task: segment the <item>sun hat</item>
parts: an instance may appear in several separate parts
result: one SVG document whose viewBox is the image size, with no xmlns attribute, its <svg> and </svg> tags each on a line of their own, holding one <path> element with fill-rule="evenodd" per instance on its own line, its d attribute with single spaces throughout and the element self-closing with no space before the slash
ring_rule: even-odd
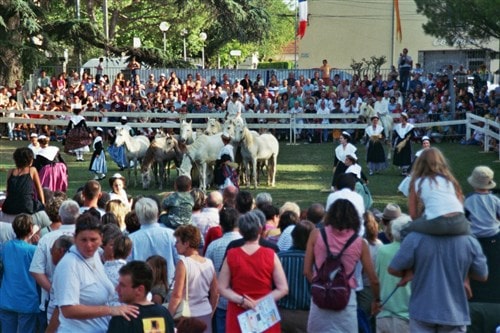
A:
<svg viewBox="0 0 500 333">
<path fill-rule="evenodd" d="M 474 169 L 471 175 L 467 180 L 472 187 L 479 189 L 492 189 L 496 187 L 496 183 L 493 181 L 494 175 L 493 170 L 486 166 L 478 166 L 474 168 Z"/>
<path fill-rule="evenodd" d="M 402 213 L 400 207 L 396 204 L 392 203 L 388 203 L 385 207 L 381 216 L 382 219 L 387 221 L 391 221 L 401 216 Z"/>
<path fill-rule="evenodd" d="M 110 187 L 113 187 L 113 183 L 116 179 L 120 179 L 125 183 L 126 183 L 126 179 L 119 173 L 118 173 L 113 174 L 109 179 L 109 183 Z"/>
</svg>

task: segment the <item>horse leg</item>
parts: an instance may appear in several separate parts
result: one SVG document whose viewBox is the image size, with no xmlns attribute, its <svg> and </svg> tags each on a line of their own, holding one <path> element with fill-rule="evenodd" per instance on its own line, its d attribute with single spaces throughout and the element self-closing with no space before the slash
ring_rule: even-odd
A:
<svg viewBox="0 0 500 333">
<path fill-rule="evenodd" d="M 274 154 L 272 158 L 272 165 L 270 169 L 271 169 L 270 174 L 271 172 L 271 187 L 275 187 L 275 180 L 277 168 L 277 154 Z"/>
<path fill-rule="evenodd" d="M 252 160 L 252 172 L 254 184 L 254 189 L 257 189 L 257 160 L 256 158 Z"/>
<path fill-rule="evenodd" d="M 200 169 L 201 167 L 200 174 L 200 188 L 202 191 L 206 191 L 206 170 L 207 166 L 206 162 L 204 162 L 200 164 Z"/>
<path fill-rule="evenodd" d="M 159 163 L 159 190 L 163 190 L 163 186 L 165 181 L 165 162 L 163 161 Z"/>
</svg>

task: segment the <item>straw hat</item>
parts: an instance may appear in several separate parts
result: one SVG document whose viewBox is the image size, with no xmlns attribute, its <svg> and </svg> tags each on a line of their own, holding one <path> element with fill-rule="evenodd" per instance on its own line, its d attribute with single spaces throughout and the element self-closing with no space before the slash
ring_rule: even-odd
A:
<svg viewBox="0 0 500 333">
<path fill-rule="evenodd" d="M 472 187 L 479 189 L 492 189 L 496 187 L 496 183 L 493 181 L 494 175 L 493 170 L 486 166 L 477 166 L 473 171 L 471 175 L 467 180 Z"/>
<path fill-rule="evenodd" d="M 384 220 L 390 221 L 395 219 L 401 216 L 402 213 L 400 207 L 396 204 L 390 203 L 388 204 L 387 204 L 383 211 L 381 218 Z"/>
</svg>

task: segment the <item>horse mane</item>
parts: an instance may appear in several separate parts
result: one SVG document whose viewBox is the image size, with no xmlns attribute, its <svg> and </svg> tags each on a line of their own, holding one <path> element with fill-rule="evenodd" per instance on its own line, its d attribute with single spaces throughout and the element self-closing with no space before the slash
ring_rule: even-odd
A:
<svg viewBox="0 0 500 333">
<path fill-rule="evenodd" d="M 246 143 L 249 147 L 250 146 L 253 144 L 254 140 L 253 136 L 250 130 L 246 127 L 244 127 L 243 132 L 243 134 L 242 141 L 246 141 Z"/>
</svg>

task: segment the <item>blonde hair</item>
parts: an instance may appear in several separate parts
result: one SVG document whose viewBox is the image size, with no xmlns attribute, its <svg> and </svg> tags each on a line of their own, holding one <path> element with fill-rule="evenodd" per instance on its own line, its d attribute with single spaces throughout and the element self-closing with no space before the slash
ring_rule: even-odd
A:
<svg viewBox="0 0 500 333">
<path fill-rule="evenodd" d="M 124 226 L 125 226 L 125 217 L 130 210 L 131 209 L 120 200 L 118 199 L 114 199 L 116 200 L 111 200 L 106 203 L 106 207 L 105 209 L 106 213 L 113 213 L 117 219 L 120 228 Z"/>
<path fill-rule="evenodd" d="M 437 148 L 431 147 L 432 148 L 425 149 L 417 159 L 412 169 L 412 175 L 410 185 L 410 189 L 414 189 L 418 193 L 420 189 L 415 189 L 415 183 L 418 178 L 428 178 L 432 182 L 437 183 L 436 177 L 440 176 L 451 182 L 454 186 L 457 197 L 461 200 L 463 197 L 463 192 L 458 182 L 453 175 L 445 158 L 441 151 Z"/>
</svg>

